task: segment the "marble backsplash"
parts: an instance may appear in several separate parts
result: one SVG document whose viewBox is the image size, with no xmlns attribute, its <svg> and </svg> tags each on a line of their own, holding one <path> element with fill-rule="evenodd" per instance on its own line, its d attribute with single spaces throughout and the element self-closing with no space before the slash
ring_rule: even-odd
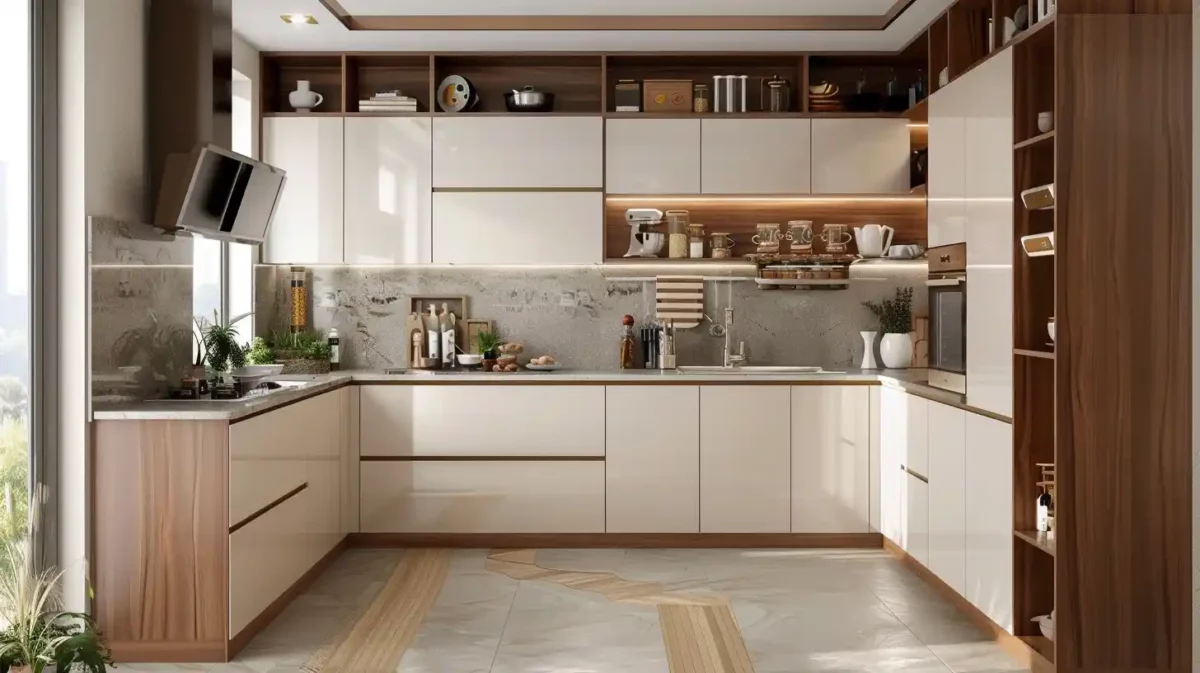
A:
<svg viewBox="0 0 1200 673">
<path fill-rule="evenodd" d="M 527 355 L 551 354 L 573 369 L 602 370 L 618 368 L 617 349 L 621 316 L 631 313 L 640 323 L 654 311 L 654 283 L 612 279 L 616 276 L 645 275 L 639 271 L 617 273 L 602 267 L 513 268 L 319 267 L 308 269 L 310 294 L 309 325 L 322 332 L 337 327 L 342 342 L 342 368 L 377 369 L 406 366 L 407 348 L 404 326 L 409 296 L 439 294 L 468 297 L 469 318 L 490 319 L 506 340 L 525 343 Z M 837 291 L 762 291 L 751 281 L 706 283 L 706 314 L 720 323 L 726 305 L 736 309 L 732 342 L 743 341 L 752 363 L 857 367 L 862 357 L 861 330 L 874 328 L 874 319 L 861 302 L 892 296 L 897 287 L 916 287 L 914 315 L 927 315 L 923 282 L 927 273 L 925 264 L 884 262 L 854 266 L 850 289 Z M 289 267 L 264 265 L 256 268 L 256 322 L 260 336 L 287 327 L 290 314 Z M 677 348 L 679 364 L 720 364 L 723 339 L 710 335 L 708 323 L 679 333 Z"/>
</svg>

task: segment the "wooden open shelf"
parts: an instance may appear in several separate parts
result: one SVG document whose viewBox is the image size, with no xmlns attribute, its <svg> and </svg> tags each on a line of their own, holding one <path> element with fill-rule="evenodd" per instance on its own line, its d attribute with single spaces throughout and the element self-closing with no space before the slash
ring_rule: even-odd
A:
<svg viewBox="0 0 1200 673">
<path fill-rule="evenodd" d="M 1048 132 L 1043 133 L 1023 141 L 1019 142 L 1014 145 L 1014 150 L 1023 149 L 1029 147 L 1034 147 L 1047 142 L 1052 142 L 1056 136 L 1056 132 L 1052 130 Z"/>
<path fill-rule="evenodd" d="M 1045 533 L 1034 531 L 1014 531 L 1014 536 L 1019 539 L 1054 557 L 1056 544 L 1054 538 Z"/>
<path fill-rule="evenodd" d="M 1014 349 L 1014 354 L 1027 357 L 1039 358 L 1052 360 L 1055 359 L 1055 354 L 1051 351 L 1044 351 L 1025 349 Z"/>
<path fill-rule="evenodd" d="M 1054 642 L 1043 636 L 1021 636 L 1021 641 L 1030 648 L 1041 661 L 1035 663 L 1034 671 L 1038 671 L 1037 666 L 1041 666 L 1041 670 L 1053 670 L 1055 661 L 1055 646 Z"/>
<path fill-rule="evenodd" d="M 343 56 L 339 54 L 314 53 L 310 54 L 281 54 L 263 58 L 261 64 L 261 110 L 263 114 L 295 111 L 288 102 L 289 93 L 296 90 L 298 81 L 309 81 L 312 90 L 325 98 L 315 111 L 321 113 L 339 113 L 343 111 Z"/>
</svg>

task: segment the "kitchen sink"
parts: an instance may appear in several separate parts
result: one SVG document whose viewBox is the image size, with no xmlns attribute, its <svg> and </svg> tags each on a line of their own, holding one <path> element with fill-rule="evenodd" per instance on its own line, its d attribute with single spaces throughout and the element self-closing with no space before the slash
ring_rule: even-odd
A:
<svg viewBox="0 0 1200 673">
<path fill-rule="evenodd" d="M 741 366 L 733 367 L 711 366 L 681 366 L 676 369 L 682 373 L 708 374 L 721 373 L 736 374 L 759 373 L 802 373 L 811 374 L 826 373 L 821 367 L 805 366 Z"/>
</svg>

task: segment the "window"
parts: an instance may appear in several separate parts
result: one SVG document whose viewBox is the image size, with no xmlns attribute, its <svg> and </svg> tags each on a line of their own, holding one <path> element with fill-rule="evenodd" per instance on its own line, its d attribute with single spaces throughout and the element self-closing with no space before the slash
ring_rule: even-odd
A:
<svg viewBox="0 0 1200 673">
<path fill-rule="evenodd" d="M 29 522 L 31 342 L 31 185 L 32 165 L 30 111 L 32 100 L 31 77 L 31 2 L 0 2 L 0 67 L 8 99 L 0 109 L 0 544 L 25 537 Z"/>
<path fill-rule="evenodd" d="M 256 246 L 198 238 L 194 242 L 193 314 L 210 322 L 215 315 L 223 322 L 254 310 L 254 266 Z M 252 138 L 253 121 L 251 102 L 251 81 L 235 69 L 232 74 L 232 151 L 254 157 Z M 255 333 L 254 316 L 249 316 L 237 324 L 240 341 L 249 344 Z"/>
</svg>

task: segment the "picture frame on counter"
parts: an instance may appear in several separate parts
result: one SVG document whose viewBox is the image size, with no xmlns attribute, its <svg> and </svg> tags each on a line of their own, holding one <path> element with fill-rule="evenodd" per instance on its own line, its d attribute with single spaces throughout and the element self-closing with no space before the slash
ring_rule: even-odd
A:
<svg viewBox="0 0 1200 673">
<path fill-rule="evenodd" d="M 491 320 L 477 319 L 469 319 L 464 321 L 466 326 L 467 352 L 471 354 L 481 354 L 479 347 L 478 336 L 481 331 L 493 332 L 493 323 Z"/>
</svg>

